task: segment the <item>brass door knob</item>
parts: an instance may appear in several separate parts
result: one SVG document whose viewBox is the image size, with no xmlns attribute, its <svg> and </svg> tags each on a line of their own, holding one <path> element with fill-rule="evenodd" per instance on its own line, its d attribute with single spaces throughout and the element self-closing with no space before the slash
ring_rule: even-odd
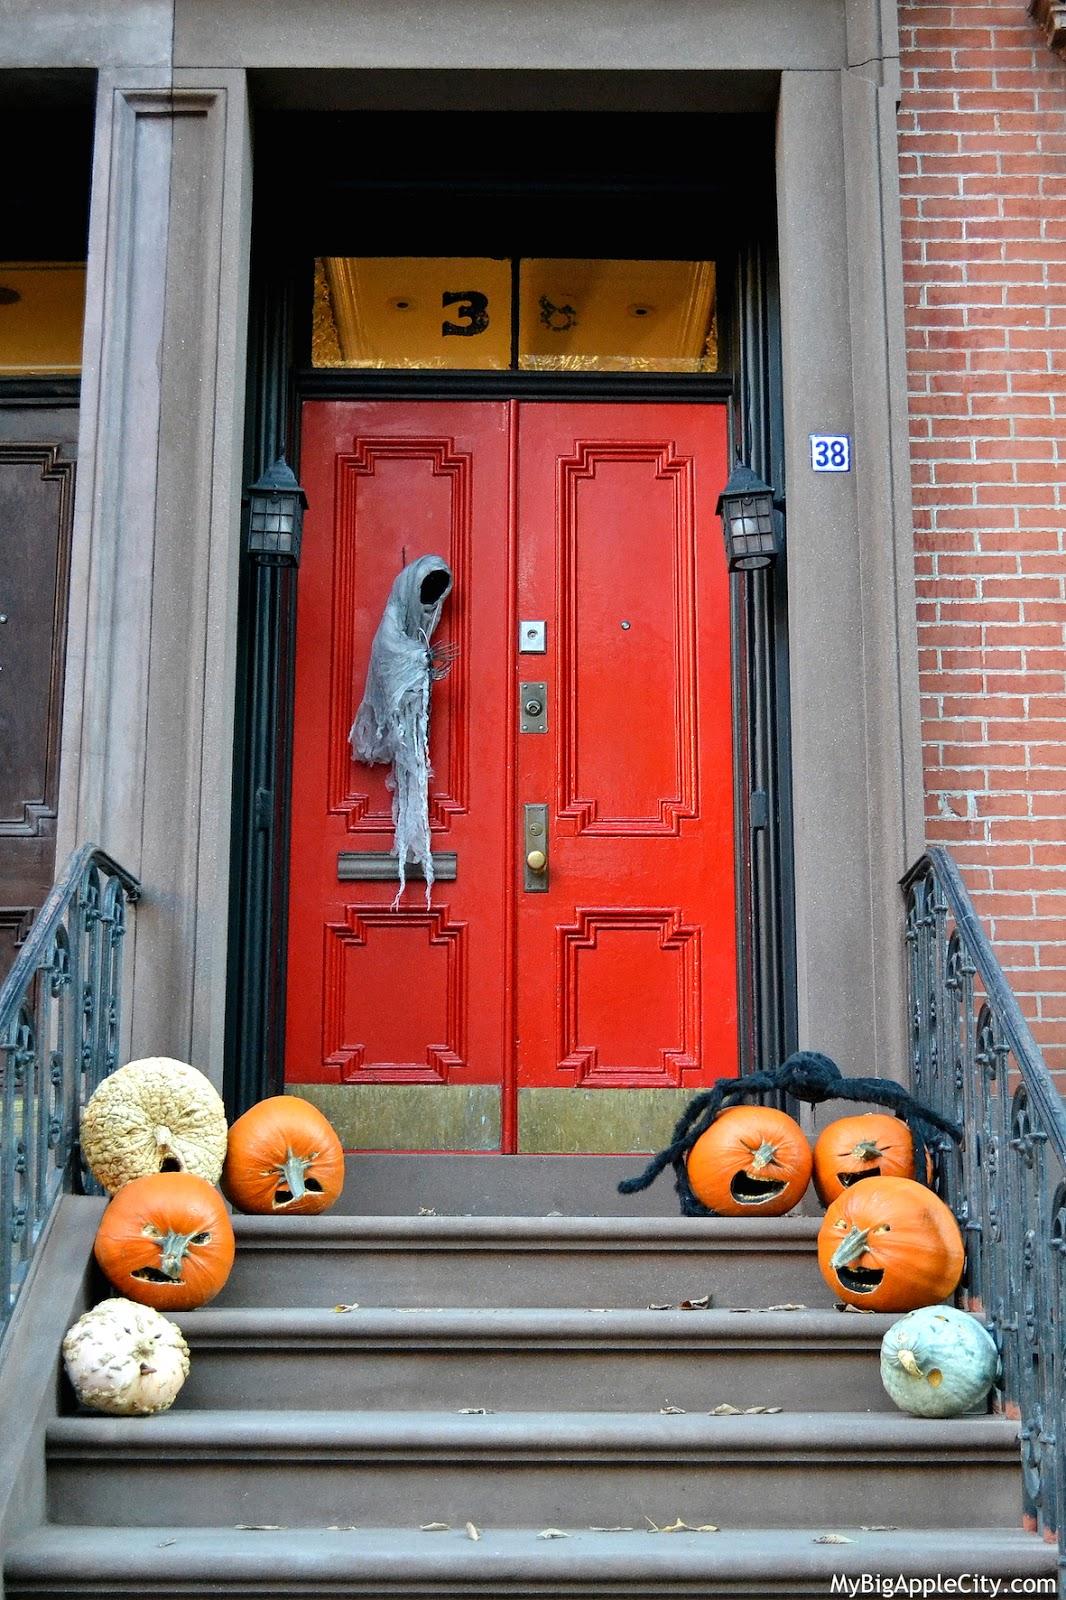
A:
<svg viewBox="0 0 1066 1600">
<path fill-rule="evenodd" d="M 529 852 L 526 857 L 526 865 L 530 871 L 537 873 L 541 873 L 545 871 L 547 863 L 547 857 L 544 851 L 537 849 Z"/>
</svg>

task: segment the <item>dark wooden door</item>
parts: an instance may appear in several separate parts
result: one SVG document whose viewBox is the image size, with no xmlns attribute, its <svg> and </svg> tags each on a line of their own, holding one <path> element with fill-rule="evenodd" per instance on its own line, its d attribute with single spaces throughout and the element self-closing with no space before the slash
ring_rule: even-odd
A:
<svg viewBox="0 0 1066 1600">
<path fill-rule="evenodd" d="M 78 414 L 76 407 L 0 406 L 0 978 L 8 968 L 53 880 L 67 608 L 67 596 Z"/>
</svg>

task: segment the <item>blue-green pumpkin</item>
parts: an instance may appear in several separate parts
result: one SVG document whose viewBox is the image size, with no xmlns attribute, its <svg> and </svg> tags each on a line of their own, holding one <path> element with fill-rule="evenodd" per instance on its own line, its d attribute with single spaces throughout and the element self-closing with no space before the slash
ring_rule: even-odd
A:
<svg viewBox="0 0 1066 1600">
<path fill-rule="evenodd" d="M 881 1349 L 881 1373 L 885 1389 L 897 1407 L 913 1415 L 938 1418 L 955 1417 L 974 1410 L 984 1402 L 999 1372 L 999 1355 L 993 1338 L 977 1318 L 949 1304 L 920 1307 L 896 1321 L 884 1336 Z"/>
</svg>

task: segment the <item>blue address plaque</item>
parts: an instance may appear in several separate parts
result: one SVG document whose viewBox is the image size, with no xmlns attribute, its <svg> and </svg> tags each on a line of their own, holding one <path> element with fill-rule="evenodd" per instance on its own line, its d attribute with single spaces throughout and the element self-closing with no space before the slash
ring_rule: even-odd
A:
<svg viewBox="0 0 1066 1600">
<path fill-rule="evenodd" d="M 850 471 L 852 461 L 851 438 L 845 434 L 829 434 L 811 433 L 810 438 L 812 470 L 816 472 L 845 473 Z"/>
</svg>

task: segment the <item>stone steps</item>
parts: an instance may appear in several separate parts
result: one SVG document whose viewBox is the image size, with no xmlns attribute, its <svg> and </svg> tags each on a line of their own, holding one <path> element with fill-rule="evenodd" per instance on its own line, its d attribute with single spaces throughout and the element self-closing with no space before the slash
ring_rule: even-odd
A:
<svg viewBox="0 0 1066 1600">
<path fill-rule="evenodd" d="M 208 1526 L 262 1523 L 308 1528 L 336 1524 L 385 1525 L 401 1510 L 404 1523 L 475 1521 L 500 1526 L 666 1522 L 714 1523 L 730 1528 L 878 1520 L 911 1527 L 1013 1527 L 1019 1520 L 1018 1427 L 1006 1419 L 978 1416 L 940 1423 L 898 1414 L 810 1413 L 727 1416 L 587 1412 L 451 1415 L 438 1412 L 174 1411 L 152 1418 L 60 1417 L 47 1430 L 50 1519 L 64 1523 L 155 1525 L 162 1507 L 180 1507 L 184 1523 Z"/>
<path fill-rule="evenodd" d="M 817 1218 L 689 1219 L 624 1208 L 612 1189 L 620 1165 L 551 1159 L 543 1169 L 457 1157 L 442 1163 L 376 1158 L 350 1165 L 343 1209 L 320 1218 L 236 1218 L 237 1264 L 224 1292 L 210 1307 L 178 1318 L 192 1345 L 193 1370 L 173 1412 L 144 1420 L 61 1414 L 48 1425 L 45 1462 L 49 1521 L 5 1553 L 5 1600 L 231 1597 L 334 1600 L 621 1600 L 641 1596 L 793 1600 L 841 1593 L 840 1575 L 1049 1577 L 1055 1551 L 1022 1531 L 1017 1424 L 984 1414 L 942 1423 L 904 1417 L 889 1406 L 878 1379 L 878 1346 L 888 1318 L 837 1311 L 816 1267 Z M 602 1215 L 538 1215 L 572 1193 L 600 1199 Z M 396 1216 L 381 1209 L 399 1190 L 434 1214 Z M 781 1406 L 773 1414 L 709 1415 L 721 1404 Z M 680 1520 L 721 1532 L 654 1532 Z M 498 1214 L 513 1176 L 517 1215 Z M 680 1303 L 707 1295 L 710 1308 L 680 1309 Z"/>
<path fill-rule="evenodd" d="M 670 1406 L 706 1411 L 717 1405 L 774 1405 L 807 1411 L 892 1411 L 879 1377 L 878 1351 L 890 1317 L 843 1314 L 835 1310 L 739 1313 L 731 1310 L 371 1309 L 360 1307 L 351 1311 L 274 1308 L 216 1310 L 213 1306 L 175 1318 L 191 1344 L 192 1370 L 181 1396 L 180 1408 L 271 1408 L 281 1396 L 292 1409 L 450 1410 L 479 1405 L 493 1411 L 539 1411 L 549 1395 L 553 1410 L 613 1411 Z"/>
<path fill-rule="evenodd" d="M 328 1306 L 342 1301 L 382 1307 L 639 1308 L 709 1295 L 715 1307 L 772 1305 L 789 1302 L 828 1308 L 832 1299 L 819 1273 L 814 1248 L 818 1227 L 817 1218 L 746 1219 L 661 1217 L 474 1217 L 432 1216 L 354 1217 L 332 1213 L 319 1217 L 235 1217 L 236 1265 L 215 1307 Z"/>
<path fill-rule="evenodd" d="M 259 1531 L 168 1525 L 127 1530 L 110 1526 L 46 1528 L 21 1541 L 7 1556 L 7 1600 L 109 1600 L 116 1596 L 173 1600 L 194 1600 L 204 1596 L 259 1597 L 263 1600 L 445 1600 L 456 1596 L 502 1600 L 630 1600 L 634 1597 L 687 1597 L 691 1600 L 803 1600 L 843 1593 L 833 1582 L 874 1572 L 923 1579 L 938 1573 L 968 1573 L 987 1579 L 1048 1578 L 1054 1573 L 1054 1550 L 1030 1535 L 1013 1530 L 956 1529 L 867 1531 L 833 1521 L 824 1528 L 723 1530 L 717 1534 L 656 1534 L 646 1527 L 618 1534 L 571 1527 L 570 1538 L 541 1540 L 538 1529 L 484 1527 L 476 1543 L 459 1526 L 443 1533 L 422 1533 L 415 1524 L 351 1530 Z M 849 1544 L 818 1544 L 827 1532 L 848 1538 Z"/>
</svg>

